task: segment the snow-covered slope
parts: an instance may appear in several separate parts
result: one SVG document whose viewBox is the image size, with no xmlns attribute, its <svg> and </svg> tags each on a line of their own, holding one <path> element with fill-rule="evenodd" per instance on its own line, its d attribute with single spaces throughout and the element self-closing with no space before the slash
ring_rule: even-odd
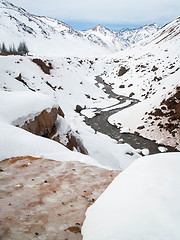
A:
<svg viewBox="0 0 180 240">
<path fill-rule="evenodd" d="M 124 169 L 139 156 L 134 149 L 127 145 L 117 144 L 116 141 L 99 133 L 94 134 L 94 130 L 84 124 L 84 118 L 74 111 L 78 105 L 92 113 L 96 108 L 107 108 L 120 102 L 115 98 L 109 98 L 109 94 L 104 91 L 102 84 L 97 86 L 95 76 L 101 75 L 105 82 L 113 87 L 113 91 L 120 95 L 131 96 L 145 102 L 136 105 L 136 112 L 141 112 L 137 116 L 138 122 L 133 121 L 133 126 L 124 120 L 125 116 L 130 120 L 133 114 L 133 107 L 128 109 L 128 116 L 122 112 L 123 120 L 117 115 L 111 117 L 110 122 L 118 126 L 130 128 L 131 132 L 137 131 L 138 126 L 144 126 L 147 120 L 144 116 L 146 112 L 140 111 L 146 103 L 152 107 L 149 113 L 159 106 L 166 96 L 170 97 L 169 92 L 174 94 L 178 86 L 179 54 L 178 55 L 179 43 L 179 35 L 158 44 L 156 44 L 152 41 L 143 45 L 139 44 L 131 47 L 119 53 L 112 54 L 105 57 L 77 57 L 76 55 L 90 55 L 95 50 L 97 56 L 102 49 L 110 49 L 110 45 L 103 43 L 111 40 L 114 36 L 112 32 L 101 26 L 89 31 L 97 33 L 88 41 L 88 36 L 84 36 L 85 33 L 75 31 L 67 25 L 51 18 L 35 16 L 28 13 L 26 11 L 11 4 L 6 1 L 0 1 L 0 10 L 2 14 L 0 16 L 0 30 L 2 33 L 2 40 L 5 39 L 10 44 L 12 40 L 18 44 L 22 39 L 26 40 L 28 47 L 33 50 L 36 55 L 47 55 L 40 59 L 46 67 L 51 66 L 48 74 L 44 72 L 35 62 L 39 60 L 32 56 L 0 56 L 0 74 L 1 80 L 0 85 L 0 89 L 7 92 L 22 91 L 31 91 L 40 92 L 51 96 L 55 101 L 64 111 L 66 118 L 74 132 L 78 132 L 82 138 L 85 145 L 90 155 L 103 165 L 118 169 Z M 175 146 L 178 133 L 175 131 L 171 137 L 169 131 L 162 135 L 165 136 L 165 142 Z M 136 36 L 144 35 L 148 28 L 145 27 L 136 32 Z M 143 132 L 138 131 L 144 136 L 148 136 L 149 129 L 144 127 Z M 120 76 L 120 67 L 125 67 L 128 71 L 123 75 Z M 176 29 L 179 22 L 176 20 L 169 24 Z M 61 55 L 74 55 L 73 57 L 55 57 L 54 54 Z M 162 97 L 156 103 L 153 99 L 154 95 Z M 93 40 L 98 38 L 100 42 L 96 44 Z M 150 137 L 157 140 L 156 136 L 152 134 Z M 152 123 L 152 133 L 156 132 Z M 174 141 L 166 141 L 170 137 Z M 165 28 L 169 29 L 168 24 Z M 131 41 L 135 41 L 130 37 Z M 4 118 L 4 114 L 0 117 Z M 13 156 L 13 152 L 9 153 Z"/>
<path fill-rule="evenodd" d="M 90 39 L 96 39 L 95 37 L 97 37 L 97 41 L 101 42 L 102 43 L 106 46 L 113 51 L 119 51 L 124 49 L 140 41 L 150 37 L 150 36 L 156 32 L 159 28 L 156 24 L 151 24 L 153 25 L 146 26 L 136 29 L 123 29 L 120 31 L 111 31 L 103 26 L 99 25 L 92 29 L 82 32 L 81 31 L 82 34 Z"/>
<path fill-rule="evenodd" d="M 135 30 L 123 30 L 119 32 L 111 31 L 101 25 L 91 30 L 85 31 L 76 31 L 68 25 L 58 20 L 47 17 L 42 17 L 33 15 L 21 8 L 16 6 L 5 0 L 0 0 L 0 23 L 1 43 L 5 42 L 6 46 L 14 44 L 17 46 L 21 40 L 26 42 L 31 53 L 32 54 L 51 56 L 55 55 L 58 56 L 62 55 L 71 56 L 79 56 L 100 55 L 105 54 L 123 49 L 140 40 L 149 36 L 153 33 L 157 31 L 158 27 L 156 25 L 148 26 Z"/>
<path fill-rule="evenodd" d="M 29 13 L 24 10 L 24 9 L 17 7 L 10 3 L 4 0 L 0 0 L 0 23 L 1 41 L 5 43 L 7 47 L 11 44 L 12 45 L 14 43 L 16 47 L 20 41 L 24 40 L 27 44 L 32 55 L 34 53 L 40 55 L 55 55 L 78 56 L 83 54 L 92 55 L 95 53 L 98 55 L 108 53 L 109 51 L 106 47 L 97 45 L 92 41 L 86 38 L 80 33 L 74 30 L 67 25 L 59 21 L 54 19 L 36 16 Z"/>
<path fill-rule="evenodd" d="M 179 40 L 180 30 L 180 17 L 178 17 L 178 18 L 172 21 L 164 26 L 157 32 L 152 36 L 150 38 L 148 42 L 152 42 L 151 41 L 157 44 L 161 42 L 163 42 L 174 39 L 177 39 L 177 41 Z"/>
<path fill-rule="evenodd" d="M 163 154 L 158 154 L 142 158 L 138 160 L 122 173 L 120 173 L 95 203 L 87 210 L 86 217 L 83 227 L 82 232 L 84 240 L 105 240 L 116 239 L 141 240 L 145 239 L 152 240 L 178 240 L 180 232 L 179 226 L 180 212 L 180 206 L 178 203 L 180 200 L 180 180 L 179 176 L 180 166 L 180 153 L 167 153 Z"/>
<path fill-rule="evenodd" d="M 6 92 L 8 102 L 4 100 L 0 108 L 0 119 L 6 123 L 6 128 L 2 124 L 0 130 L 2 138 L 0 143 L 1 159 L 18 155 L 25 154 L 37 156 L 45 156 L 50 158 L 57 159 L 57 147 L 60 145 L 59 152 L 63 151 L 61 145 L 55 142 L 51 140 L 43 139 L 42 144 L 42 149 L 40 146 L 33 151 L 33 145 L 29 145 L 29 147 L 24 147 L 23 143 L 27 146 L 26 143 L 32 140 L 32 134 L 26 133 L 25 139 L 29 136 L 29 140 L 23 141 L 23 134 L 16 136 L 20 132 L 25 133 L 25 131 L 12 126 L 8 119 L 9 114 L 15 120 L 26 116 L 32 114 L 32 107 L 31 110 L 29 104 L 26 100 L 27 105 L 26 112 L 20 116 L 11 103 L 12 98 L 8 98 L 8 92 L 15 92 L 20 97 L 24 93 L 25 96 L 32 92 L 42 93 L 53 99 L 55 104 L 61 107 L 65 114 L 65 118 L 74 132 L 78 132 L 86 148 L 91 156 L 98 161 L 101 165 L 116 169 L 123 169 L 139 157 L 135 150 L 126 144 L 121 145 L 112 139 L 99 133 L 95 134 L 93 130 L 84 123 L 84 117 L 79 115 L 75 110 L 77 105 L 88 108 L 99 107 L 107 107 L 117 103 L 117 99 L 109 99 L 107 94 L 100 88 L 95 85 L 94 75 L 98 75 L 107 68 L 111 68 L 110 64 L 104 64 L 104 60 L 86 59 L 81 59 L 76 57 L 72 58 L 54 58 L 51 60 L 43 59 L 46 64 L 51 63 L 53 67 L 49 74 L 44 73 L 38 65 L 32 61 L 33 57 L 23 56 L 0 56 L 0 76 L 2 80 L 0 85 L 0 89 Z M 23 109 L 21 102 L 14 101 L 17 108 Z M 50 151 L 44 147 L 44 141 L 49 143 L 51 147 Z M 21 143 L 22 149 L 18 147 L 13 142 Z M 37 102 L 32 93 L 32 103 Z M 22 142 L 15 141 L 16 137 L 21 138 Z M 16 78 L 21 74 L 21 81 Z M 14 133 L 12 138 L 10 135 L 11 130 Z M 8 145 L 14 147 L 7 150 Z M 15 111 L 8 110 L 11 106 Z M 40 137 L 35 136 L 35 138 L 40 140 Z M 41 105 L 41 101 L 39 101 L 39 108 Z M 129 152 L 134 155 L 128 155 Z M 69 156 L 71 160 L 73 155 Z M 8 132 L 4 129 L 9 129 Z"/>
<path fill-rule="evenodd" d="M 154 140 L 180 148 L 179 135 L 180 137 L 179 100 L 179 88 L 180 84 L 179 80 L 180 60 L 179 52 L 180 44 L 180 39 L 179 28 L 180 26 L 179 17 L 162 28 L 147 41 L 143 41 L 121 52 L 113 55 L 116 66 L 102 76 L 105 81 L 109 84 L 111 84 L 115 92 L 120 95 L 130 96 L 140 100 L 142 102 L 128 109 L 126 109 L 110 117 L 109 120 L 111 124 L 115 124 L 119 127 L 121 127 L 121 131 L 127 131 L 139 133 L 143 136 Z M 122 68 L 126 69 L 126 73 L 121 74 Z M 174 106 L 171 105 L 174 101 Z"/>
</svg>

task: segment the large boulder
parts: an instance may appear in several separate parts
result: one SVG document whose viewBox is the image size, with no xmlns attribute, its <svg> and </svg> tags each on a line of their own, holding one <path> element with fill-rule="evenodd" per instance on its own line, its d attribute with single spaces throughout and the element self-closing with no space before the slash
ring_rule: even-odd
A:
<svg viewBox="0 0 180 240">
<path fill-rule="evenodd" d="M 46 110 L 44 110 L 37 116 L 32 120 L 30 120 L 26 121 L 22 127 L 24 129 L 34 134 L 42 136 L 47 137 L 49 138 L 53 133 L 55 130 L 55 123 L 57 118 L 58 110 L 57 108 L 52 108 L 50 112 L 49 112 Z"/>
<path fill-rule="evenodd" d="M 57 108 L 55 107 L 50 110 L 44 110 L 38 115 L 32 119 L 27 120 L 21 127 L 22 128 L 34 134 L 51 139 L 62 144 L 72 151 L 76 149 L 76 151 L 80 152 L 87 155 L 89 153 L 83 144 L 83 143 L 81 139 L 77 133 L 73 131 L 68 123 L 64 118 L 64 114 L 61 108 Z"/>
</svg>

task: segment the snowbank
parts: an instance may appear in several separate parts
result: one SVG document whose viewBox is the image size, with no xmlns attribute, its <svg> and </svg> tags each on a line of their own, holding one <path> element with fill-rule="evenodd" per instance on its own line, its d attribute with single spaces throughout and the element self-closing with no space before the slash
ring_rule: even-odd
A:
<svg viewBox="0 0 180 240">
<path fill-rule="evenodd" d="M 82 233 L 85 240 L 119 240 L 117 239 L 140 240 L 146 239 L 151 240 L 178 240 L 180 233 L 179 225 L 180 221 L 180 180 L 179 176 L 180 166 L 180 153 L 162 153 L 154 155 L 143 157 L 135 162 L 127 169 L 120 174 L 105 191 L 95 203 L 87 210 L 86 219 L 83 226 Z"/>
<path fill-rule="evenodd" d="M 46 109 L 49 110 L 53 107 L 57 107 L 57 105 L 54 101 L 53 98 L 45 94 L 34 92 L 27 91 L 7 92 L 0 91 L 0 103 L 1 101 L 0 110 L 0 119 L 5 121 L 6 122 L 11 123 L 19 118 L 28 117 L 26 116 L 31 115 L 31 117 L 35 117 L 37 115 L 42 111 Z"/>
<path fill-rule="evenodd" d="M 11 125 L 14 121 L 18 122 L 22 121 L 24 122 L 29 119 L 34 117 L 44 110 L 49 110 L 53 107 L 58 106 L 52 97 L 45 94 L 26 91 L 16 92 L 5 92 L 1 91 L 0 94 L 0 136 L 1 134 L 0 143 L 0 161 L 8 158 L 20 156 L 28 156 L 43 157 L 60 161 L 78 161 L 93 165 L 100 166 L 95 160 L 87 156 L 71 151 L 65 147 L 63 145 L 49 139 L 43 137 L 37 136 L 22 129 Z"/>
</svg>

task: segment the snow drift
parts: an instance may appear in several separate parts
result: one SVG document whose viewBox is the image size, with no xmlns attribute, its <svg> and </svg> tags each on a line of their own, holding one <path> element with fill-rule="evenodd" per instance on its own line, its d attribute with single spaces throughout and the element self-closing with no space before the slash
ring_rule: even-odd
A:
<svg viewBox="0 0 180 240">
<path fill-rule="evenodd" d="M 86 217 L 83 227 L 82 232 L 84 240 L 116 240 L 120 239 L 137 240 L 141 240 L 145 239 L 152 240 L 178 240 L 180 233 L 179 225 L 180 219 L 180 205 L 176 203 L 180 202 L 180 180 L 179 176 L 180 166 L 180 153 L 164 153 L 145 157 L 144 157 L 136 161 L 127 169 L 118 175 L 115 179 L 95 203 L 87 210 Z"/>
</svg>

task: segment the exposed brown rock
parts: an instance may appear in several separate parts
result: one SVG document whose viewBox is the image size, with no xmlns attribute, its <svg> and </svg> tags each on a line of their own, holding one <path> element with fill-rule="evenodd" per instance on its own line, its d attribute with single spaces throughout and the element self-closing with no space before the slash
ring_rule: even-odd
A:
<svg viewBox="0 0 180 240">
<path fill-rule="evenodd" d="M 88 153 L 87 149 L 84 146 L 80 138 L 77 137 L 79 136 L 71 131 L 67 132 L 67 137 L 68 141 L 66 145 L 65 145 L 61 142 L 60 137 L 57 133 L 56 123 L 57 117 L 58 114 L 64 118 L 64 114 L 61 108 L 60 107 L 58 108 L 52 108 L 51 111 L 44 110 L 37 116 L 32 120 L 27 121 L 20 127 L 34 134 L 51 139 L 62 144 L 69 149 L 72 150 L 76 149 L 77 151 L 87 155 Z"/>
<path fill-rule="evenodd" d="M 134 96 L 135 95 L 132 91 L 129 95 L 130 98 Z"/>
<path fill-rule="evenodd" d="M 80 113 L 83 109 L 80 105 L 76 105 L 76 107 L 75 111 L 78 113 Z"/>
<path fill-rule="evenodd" d="M 53 69 L 52 65 L 50 62 L 47 66 L 45 62 L 44 62 L 40 59 L 33 59 L 32 61 L 38 65 L 45 74 L 50 74 L 50 70 Z"/>
<path fill-rule="evenodd" d="M 34 134 L 41 136 L 47 137 L 49 138 L 52 134 L 53 131 L 55 127 L 55 123 L 57 118 L 58 110 L 57 108 L 52 108 L 50 112 L 44 110 L 37 116 L 32 120 L 28 122 L 27 122 L 21 127 L 24 129 Z"/>
<path fill-rule="evenodd" d="M 94 202 L 88 199 L 97 199 L 117 175 L 119 172 L 96 167 L 77 162 L 62 162 L 44 159 L 39 159 L 31 157 L 22 157 L 10 159 L 0 162 L 0 168 L 4 170 L 0 174 L 1 178 L 0 193 L 0 219 L 1 223 L 0 232 L 0 239 L 3 240 L 11 239 L 16 240 L 24 239 L 28 240 L 35 239 L 62 240 L 81 240 L 82 238 L 80 231 L 83 222 L 85 218 L 86 209 Z"/>
<path fill-rule="evenodd" d="M 141 130 L 145 128 L 144 124 L 143 126 L 140 126 L 136 128 L 139 130 Z"/>
<path fill-rule="evenodd" d="M 88 151 L 87 150 L 84 146 L 82 142 L 79 140 L 81 139 L 79 139 L 73 135 L 71 135 L 67 134 L 67 137 L 69 141 L 68 142 L 66 146 L 68 149 L 73 150 L 75 148 L 80 152 L 86 155 L 88 155 Z"/>
<path fill-rule="evenodd" d="M 66 229 L 67 230 L 68 230 L 74 233 L 81 233 L 81 230 L 79 226 L 73 226 Z"/>
<path fill-rule="evenodd" d="M 125 74 L 129 69 L 126 69 L 126 68 L 122 66 L 119 71 L 118 74 L 118 76 L 121 76 Z"/>
<path fill-rule="evenodd" d="M 168 98 L 163 100 L 160 105 L 160 108 L 156 108 L 156 109 L 149 113 L 149 115 L 155 116 L 154 120 L 160 120 L 158 124 L 157 125 L 161 131 L 163 129 L 170 133 L 172 137 L 178 137 L 180 133 L 180 89 L 178 86 L 176 89 L 176 93 L 172 95 L 172 96 Z"/>
<path fill-rule="evenodd" d="M 157 108 L 156 108 L 154 112 L 154 116 L 163 116 L 163 113 L 161 109 Z"/>
<path fill-rule="evenodd" d="M 153 66 L 151 70 L 152 71 L 157 71 L 159 69 L 155 66 Z"/>
<path fill-rule="evenodd" d="M 180 103 L 178 103 L 176 107 L 176 111 L 175 116 L 179 121 L 180 119 Z"/>
<path fill-rule="evenodd" d="M 59 106 L 58 111 L 58 115 L 62 116 L 64 119 L 65 115 L 61 108 Z"/>
<path fill-rule="evenodd" d="M 21 72 L 18 76 L 19 77 L 14 78 L 25 85 L 29 90 L 34 91 L 35 91 L 35 90 L 29 87 L 27 83 L 23 80 L 22 76 Z"/>
</svg>

